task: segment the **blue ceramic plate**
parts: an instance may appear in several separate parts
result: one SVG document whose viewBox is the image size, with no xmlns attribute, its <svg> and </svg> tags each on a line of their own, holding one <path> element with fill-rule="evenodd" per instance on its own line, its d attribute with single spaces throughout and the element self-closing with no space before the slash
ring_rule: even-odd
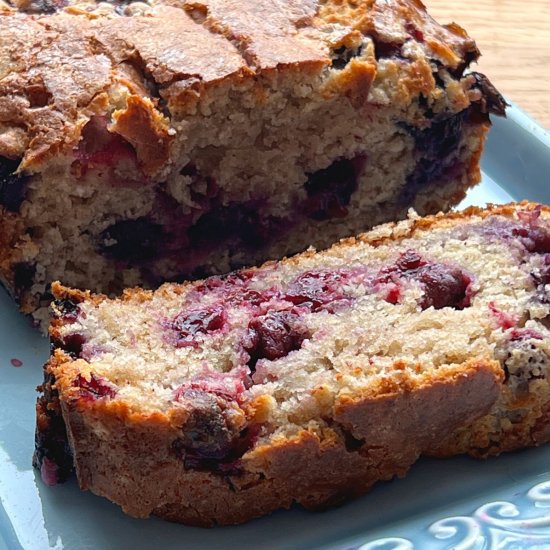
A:
<svg viewBox="0 0 550 550">
<path fill-rule="evenodd" d="M 213 549 L 264 550 L 320 549 L 325 550 L 414 550 L 550 549 L 550 447 L 529 450 L 481 462 L 463 457 L 447 460 L 421 460 L 405 479 L 378 485 L 369 495 L 327 512 L 314 514 L 298 509 L 282 511 L 242 526 L 207 530 L 167 523 L 156 519 L 136 520 L 125 516 L 118 507 L 90 493 L 80 492 L 74 480 L 52 488 L 45 487 L 31 465 L 33 447 L 35 387 L 41 382 L 41 367 L 48 355 L 48 343 L 29 326 L 4 293 L 0 294 L 0 549 L 44 550 L 48 549 L 85 550 Z M 550 172 L 550 135 L 513 106 L 507 120 L 496 120 L 488 142 L 483 164 L 484 183 L 470 194 L 464 204 L 502 203 L 512 199 L 529 199 L 550 204 L 550 188 L 547 177 Z"/>
</svg>

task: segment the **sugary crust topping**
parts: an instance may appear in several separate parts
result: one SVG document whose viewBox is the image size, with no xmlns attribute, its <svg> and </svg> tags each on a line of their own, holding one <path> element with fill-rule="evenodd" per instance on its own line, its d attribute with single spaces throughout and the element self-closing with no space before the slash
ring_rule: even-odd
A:
<svg viewBox="0 0 550 550">
<path fill-rule="evenodd" d="M 440 26 L 428 16 L 423 5 L 415 0 L 363 0 L 356 2 L 337 0 L 266 0 L 250 3 L 234 0 L 155 0 L 125 4 L 75 0 L 13 0 L 10 7 L 0 7 L 0 156 L 22 160 L 20 170 L 39 171 L 55 156 L 66 154 L 77 145 L 83 127 L 93 114 L 108 118 L 110 131 L 122 134 L 137 150 L 138 162 L 147 176 L 157 174 L 169 159 L 170 143 L 182 117 L 201 99 L 220 86 L 240 90 L 255 87 L 258 107 L 265 99 L 266 87 L 277 87 L 277 75 L 311 75 L 311 84 L 325 100 L 344 94 L 357 109 L 369 102 L 410 104 L 414 96 L 440 93 L 431 73 L 443 67 L 460 79 L 464 68 L 478 55 L 474 43 L 457 25 Z M 151 151 L 135 146 L 140 137 L 130 119 L 136 117 L 158 150 Z M 354 52 L 345 70 L 331 70 L 339 51 Z M 451 91 L 457 111 L 468 106 L 468 97 L 462 89 Z M 379 57 L 387 49 L 400 53 L 389 59 Z"/>
<path fill-rule="evenodd" d="M 100 18 L 92 21 L 92 27 L 97 37 L 107 48 L 115 62 L 131 59 L 133 55 L 141 58 L 146 73 L 151 75 L 158 85 L 165 85 L 176 80 L 200 80 L 206 83 L 216 81 L 237 73 L 246 66 L 244 61 L 236 49 L 229 41 L 197 24 L 185 11 L 169 6 L 157 6 L 145 17 L 140 16 L 125 18 L 120 17 L 108 18 Z"/>
<path fill-rule="evenodd" d="M 90 42 L 85 39 L 85 33 L 82 27 L 72 24 L 72 19 L 65 15 L 53 16 L 49 25 L 22 14 L 8 14 L 0 17 L 0 120 L 3 126 L 0 136 L 0 154 L 13 159 L 25 153 L 27 162 L 31 162 L 47 152 L 54 152 L 63 146 L 63 142 L 76 140 L 80 127 L 93 112 L 101 108 L 101 95 L 109 85 L 111 78 L 111 63 L 105 55 L 94 50 Z M 20 138 L 17 142 L 13 139 L 17 134 Z"/>
<path fill-rule="evenodd" d="M 248 64 L 253 68 L 259 70 L 273 69 L 281 65 L 301 63 L 326 62 L 326 47 L 318 40 L 308 38 L 307 33 L 312 31 L 313 18 L 317 10 L 317 2 L 309 0 L 304 1 L 290 0 L 286 1 L 258 0 L 251 9 L 239 0 L 207 0 L 203 1 L 183 0 L 183 6 L 190 14 L 190 8 L 205 16 L 204 26 L 213 32 L 223 36 L 235 44 Z"/>
</svg>

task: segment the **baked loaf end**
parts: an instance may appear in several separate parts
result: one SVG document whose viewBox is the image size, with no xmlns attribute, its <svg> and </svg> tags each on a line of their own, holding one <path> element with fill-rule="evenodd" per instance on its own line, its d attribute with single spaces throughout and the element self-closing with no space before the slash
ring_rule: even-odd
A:
<svg viewBox="0 0 550 550">
<path fill-rule="evenodd" d="M 479 157 L 489 124 L 488 111 L 503 113 L 505 103 L 483 75 L 463 72 L 478 55 L 475 44 L 458 25 L 441 26 L 431 19 L 420 2 L 411 0 L 293 1 L 165 0 L 129 3 L 84 1 L 12 0 L 0 3 L 0 278 L 27 313 L 46 319 L 50 281 L 60 279 L 70 286 L 113 295 L 128 286 L 156 286 L 165 281 L 202 277 L 298 252 L 310 246 L 323 247 L 381 222 L 404 218 L 410 205 L 421 213 L 433 213 L 457 203 L 479 178 Z"/>
<path fill-rule="evenodd" d="M 164 285 L 154 292 L 130 290 L 117 300 L 54 285 L 55 302 L 51 333 L 54 352 L 45 369 L 44 394 L 39 398 L 35 464 L 50 485 L 68 476 L 73 462 L 81 487 L 112 499 L 131 515 L 144 517 L 150 514 L 198 525 L 237 523 L 295 503 L 314 509 L 366 491 L 374 482 L 403 475 L 421 454 L 446 455 L 460 453 L 484 456 L 548 441 L 550 333 L 546 326 L 550 307 L 550 209 L 526 203 L 417 219 L 379 227 L 359 238 L 347 240 L 322 253 L 310 252 L 276 263 L 183 285 Z"/>
</svg>

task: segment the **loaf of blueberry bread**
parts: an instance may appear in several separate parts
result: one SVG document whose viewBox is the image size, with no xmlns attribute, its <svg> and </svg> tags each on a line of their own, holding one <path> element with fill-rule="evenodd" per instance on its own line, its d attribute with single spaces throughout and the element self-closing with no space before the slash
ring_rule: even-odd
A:
<svg viewBox="0 0 550 550">
<path fill-rule="evenodd" d="M 420 213 L 434 213 L 455 204 L 479 178 L 479 159 L 489 123 L 488 111 L 503 113 L 505 102 L 482 74 L 464 72 L 479 55 L 475 44 L 457 24 L 442 26 L 432 20 L 419 0 L 153 0 L 146 2 L 97 2 L 93 0 L 0 0 L 0 279 L 26 312 L 43 319 L 51 298 L 50 283 L 58 278 L 70 286 L 112 295 L 131 285 L 157 287 L 161 282 L 203 277 L 299 252 L 310 246 L 324 247 L 382 222 L 403 218 L 411 205 Z"/>
<path fill-rule="evenodd" d="M 45 367 L 45 381 L 38 401 L 35 463 L 47 485 L 65 479 L 74 466 L 81 487 L 111 499 L 134 517 L 153 515 L 197 525 L 238 523 L 296 502 L 312 510 L 367 491 L 377 481 L 402 476 L 421 454 L 444 456 L 460 453 L 484 456 L 543 443 L 549 439 L 550 370 L 550 209 L 526 203 L 409 220 L 381 226 L 359 238 L 346 240 L 324 252 L 310 251 L 283 261 L 186 284 L 165 284 L 156 291 L 128 290 L 117 300 L 53 284 L 52 357 Z"/>
</svg>

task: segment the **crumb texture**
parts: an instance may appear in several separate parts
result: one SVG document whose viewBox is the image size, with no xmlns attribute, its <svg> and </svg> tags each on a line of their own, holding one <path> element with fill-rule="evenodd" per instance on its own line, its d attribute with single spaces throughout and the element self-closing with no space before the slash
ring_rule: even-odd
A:
<svg viewBox="0 0 550 550">
<path fill-rule="evenodd" d="M 312 251 L 285 260 L 181 285 L 165 284 L 155 291 L 129 290 L 118 300 L 53 284 L 55 300 L 51 332 L 53 348 L 38 409 L 36 464 L 47 482 L 65 477 L 73 461 L 81 487 L 112 499 L 131 515 L 142 517 L 152 514 L 193 524 L 238 523 L 296 502 L 312 510 L 367 491 L 375 482 L 403 475 L 422 454 L 441 456 L 463 453 L 483 457 L 548 441 L 550 346 L 548 285 L 550 281 L 550 210 L 537 205 L 525 203 L 405 221 L 387 225 L 318 253 Z"/>
<path fill-rule="evenodd" d="M 289 0 L 242 2 L 223 0 L 151 0 L 147 2 L 97 2 L 90 0 L 11 0 L 0 4 L 0 277 L 25 312 L 45 320 L 51 282 L 58 279 L 70 286 L 116 296 L 127 286 L 155 287 L 162 282 L 205 277 L 292 254 L 311 246 L 323 247 L 376 224 L 405 217 L 411 205 L 422 215 L 444 210 L 457 203 L 479 179 L 479 159 L 489 123 L 488 112 L 503 113 L 505 102 L 484 76 L 465 70 L 479 56 L 474 41 L 457 25 L 438 25 L 419 2 L 409 0 Z"/>
</svg>

